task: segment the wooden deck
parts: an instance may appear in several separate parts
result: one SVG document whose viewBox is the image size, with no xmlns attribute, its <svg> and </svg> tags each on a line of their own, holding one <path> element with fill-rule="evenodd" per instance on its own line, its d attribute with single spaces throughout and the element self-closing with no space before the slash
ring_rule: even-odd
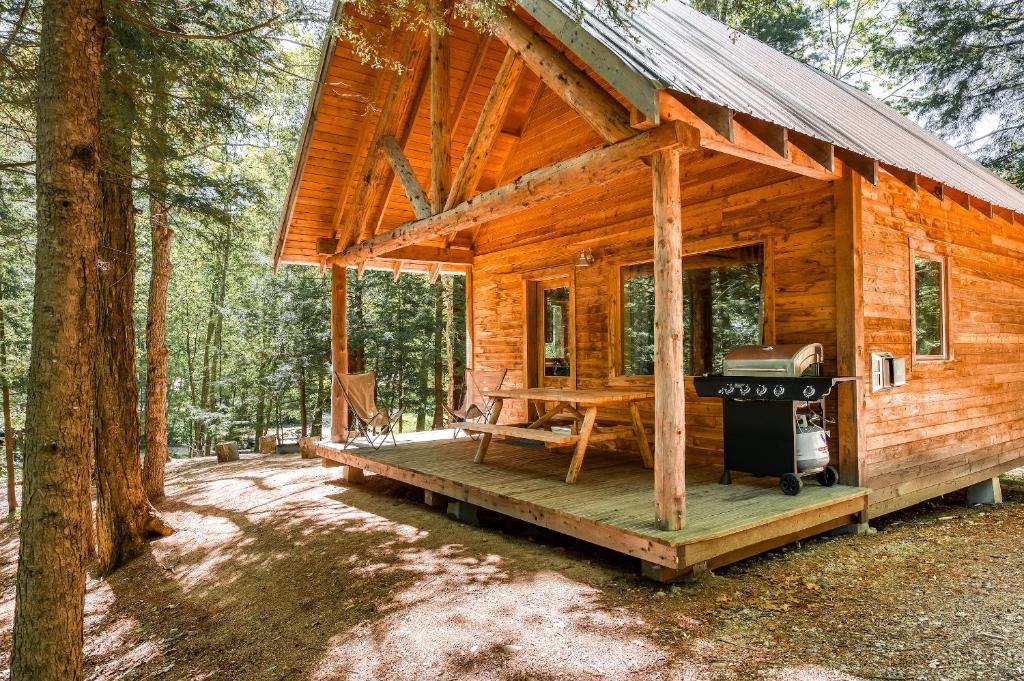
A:
<svg viewBox="0 0 1024 681">
<path fill-rule="evenodd" d="M 811 479 L 798 496 L 788 497 L 779 490 L 776 480 L 733 473 L 733 485 L 718 485 L 721 467 L 706 465 L 687 465 L 686 527 L 678 531 L 661 531 L 654 525 L 653 472 L 642 467 L 638 456 L 595 449 L 587 454 L 587 464 L 576 484 L 567 486 L 563 477 L 571 455 L 513 441 L 493 441 L 485 464 L 473 463 L 477 443 L 465 438 L 406 442 L 374 452 L 366 448 L 345 449 L 339 444 L 319 443 L 318 452 L 323 458 L 395 479 L 456 500 L 467 502 L 669 568 L 679 570 L 706 563 L 709 568 L 723 565 L 854 521 L 867 507 L 867 489 L 844 486 L 821 488 Z"/>
</svg>

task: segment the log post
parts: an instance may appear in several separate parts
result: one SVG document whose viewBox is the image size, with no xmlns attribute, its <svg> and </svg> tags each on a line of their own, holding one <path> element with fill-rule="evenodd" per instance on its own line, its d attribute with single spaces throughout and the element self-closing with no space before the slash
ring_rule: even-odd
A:
<svg viewBox="0 0 1024 681">
<path fill-rule="evenodd" d="M 238 447 L 238 443 L 232 441 L 230 442 L 223 442 L 215 444 L 215 451 L 218 463 L 230 462 L 239 460 Z"/>
<path fill-rule="evenodd" d="M 449 127 L 450 29 L 446 24 L 450 7 L 450 0 L 431 0 L 430 4 L 433 22 L 443 25 L 443 32 L 439 31 L 437 26 L 432 27 L 430 38 L 430 119 L 431 143 L 431 209 L 434 215 L 443 211 L 451 187 L 451 165 L 450 146 L 451 136 Z"/>
<path fill-rule="evenodd" d="M 664 530 L 679 530 L 685 525 L 685 400 L 683 366 L 683 304 L 681 212 L 679 157 L 677 150 L 661 150 L 652 156 L 653 183 L 655 320 L 654 335 L 655 365 L 655 455 L 654 478 L 655 514 L 657 525 Z"/>
<path fill-rule="evenodd" d="M 334 373 L 348 373 L 347 322 L 347 295 L 346 266 L 333 265 L 331 271 L 331 364 Z M 348 426 L 348 410 L 339 381 L 332 374 L 331 405 L 331 442 L 345 442 Z"/>
</svg>

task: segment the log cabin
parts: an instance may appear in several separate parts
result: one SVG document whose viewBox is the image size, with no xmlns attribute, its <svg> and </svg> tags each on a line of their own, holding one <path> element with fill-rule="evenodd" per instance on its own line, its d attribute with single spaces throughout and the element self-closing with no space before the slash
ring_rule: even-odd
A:
<svg viewBox="0 0 1024 681">
<path fill-rule="evenodd" d="M 441 0 L 433 8 L 446 30 L 392 33 L 386 20 L 350 15 L 368 34 L 382 37 L 401 71 L 368 66 L 344 39 L 328 37 L 309 105 L 273 253 L 274 264 L 301 263 L 332 272 L 332 363 L 347 368 L 346 271 L 372 269 L 466 276 L 468 366 L 507 370 L 506 395 L 474 441 L 463 438 L 408 443 L 376 452 L 343 446 L 348 416 L 337 384 L 332 394 L 333 436 L 317 452 L 355 481 L 367 470 L 424 488 L 428 500 L 490 509 L 639 558 L 647 575 L 668 578 L 727 563 L 834 528 L 864 528 L 870 519 L 955 490 L 998 491 L 997 475 L 1024 462 L 1024 415 L 1017 400 L 1024 377 L 1024 195 L 963 154 L 866 94 L 700 14 L 680 0 L 654 4 L 615 23 L 591 8 L 576 16 L 569 0 L 521 0 L 483 32 L 450 17 L 450 7 Z M 825 376 L 847 377 L 825 399 L 830 461 L 839 482 L 788 496 L 763 477 L 741 474 L 722 486 L 724 400 L 697 396 L 695 376 L 721 373 L 724 358 L 734 347 L 821 344 Z M 557 416 L 570 418 L 569 429 L 548 428 Z M 339 3 L 334 18 L 353 9 Z"/>
</svg>

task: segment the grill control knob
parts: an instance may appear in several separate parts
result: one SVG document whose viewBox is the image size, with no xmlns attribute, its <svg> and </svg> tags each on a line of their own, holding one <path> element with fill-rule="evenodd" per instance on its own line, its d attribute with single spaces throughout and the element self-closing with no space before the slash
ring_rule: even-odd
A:
<svg viewBox="0 0 1024 681">
<path fill-rule="evenodd" d="M 748 384 L 740 384 L 738 387 L 740 394 L 744 396 L 750 393 L 751 389 Z"/>
<path fill-rule="evenodd" d="M 782 396 L 785 392 L 785 387 L 782 385 L 776 385 L 773 389 L 773 395 L 778 398 Z"/>
<path fill-rule="evenodd" d="M 724 394 L 729 395 L 733 394 L 736 388 L 736 384 L 728 384 L 724 389 Z"/>
<path fill-rule="evenodd" d="M 755 391 L 758 397 L 762 397 L 767 394 L 768 388 L 767 386 L 762 384 L 763 385 L 758 385 Z"/>
<path fill-rule="evenodd" d="M 808 385 L 803 390 L 803 396 L 808 399 L 812 398 L 815 394 L 815 387 Z"/>
</svg>

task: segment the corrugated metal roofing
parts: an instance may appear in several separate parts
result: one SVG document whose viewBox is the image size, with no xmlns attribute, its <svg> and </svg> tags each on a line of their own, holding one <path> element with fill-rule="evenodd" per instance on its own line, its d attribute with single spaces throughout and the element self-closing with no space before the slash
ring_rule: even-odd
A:
<svg viewBox="0 0 1024 681">
<path fill-rule="evenodd" d="M 961 152 L 870 95 L 794 59 L 695 10 L 681 0 L 657 1 L 645 10 L 626 16 L 623 27 L 593 11 L 593 0 L 584 0 L 583 28 L 637 74 L 662 86 L 777 124 L 889 164 L 931 178 L 993 204 L 1024 213 L 1024 194 Z M 548 0 L 567 16 L 574 16 L 572 0 Z"/>
</svg>

